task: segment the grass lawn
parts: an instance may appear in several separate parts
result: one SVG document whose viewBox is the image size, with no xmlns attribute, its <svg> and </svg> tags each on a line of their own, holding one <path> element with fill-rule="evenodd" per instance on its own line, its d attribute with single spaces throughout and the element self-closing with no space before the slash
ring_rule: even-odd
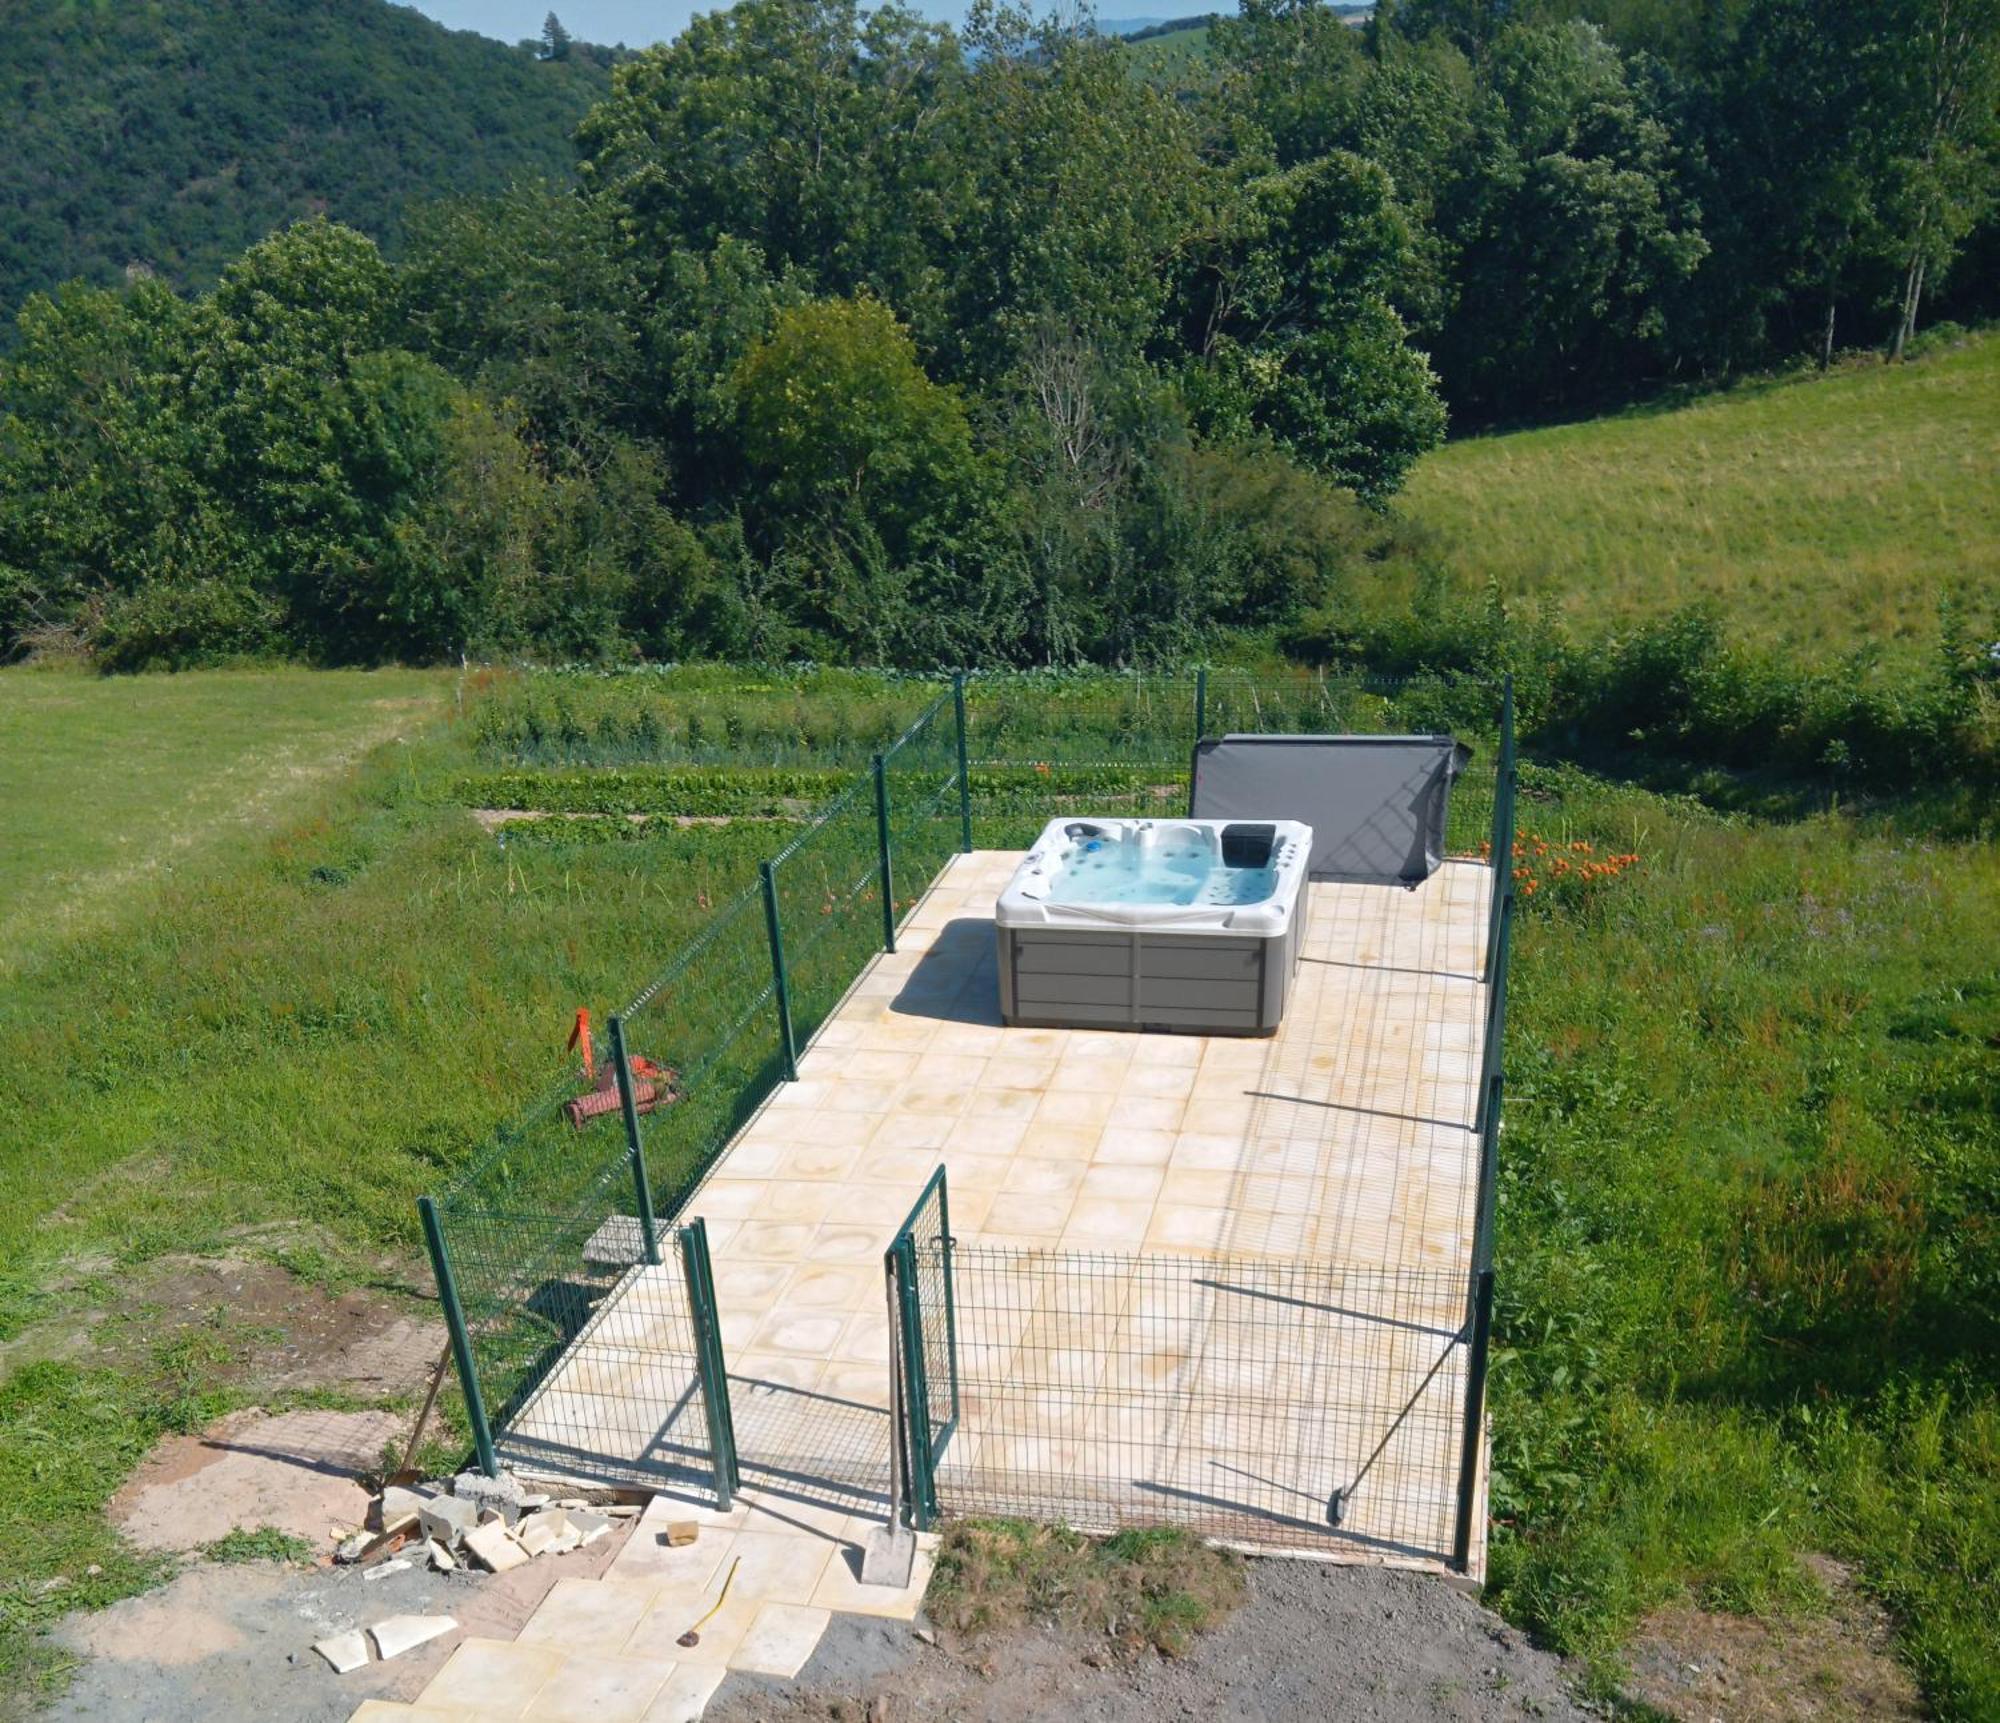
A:
<svg viewBox="0 0 2000 1723">
<path fill-rule="evenodd" d="M 1742 388 L 1679 407 L 1452 443 L 1421 461 L 1397 506 L 1411 519 L 1434 530 L 1451 565 L 1468 584 L 1495 580 L 1505 594 L 1548 598 L 1585 636 L 1711 599 L 1745 639 L 1787 644 L 1821 654 L 1878 644 L 1914 650 L 1936 638 L 1939 598 L 1952 594 L 1974 628 L 2000 633 L 2000 335 L 1988 334 L 1899 368 L 1872 364 Z"/>
<path fill-rule="evenodd" d="M 1796 1557 L 1823 1550 L 1852 1563 L 1899 1617 L 1905 1651 L 1944 1715 L 2000 1715 L 2000 1651 L 1982 1602 L 2000 1582 L 2000 1106 L 2000 847 L 1898 836 L 1863 820 L 1759 821 L 1547 765 L 1524 784 L 1522 827 L 1556 844 L 1587 839 L 1642 862 L 1587 889 L 1550 880 L 1524 914 L 1517 951 L 1499 1244 L 1501 1307 L 1494 1389 L 1494 1598 L 1516 1618 L 1616 1679 L 1617 1652 L 1636 1621 L 1669 1598 L 1778 1616 L 1819 1606 Z M 129 892 L 21 945 L 0 1002 L 0 1344 L 38 1332 L 158 1258 L 225 1246 L 258 1223 L 311 1222 L 328 1255 L 394 1261 L 422 1289 L 412 1204 L 556 1073 L 573 1007 L 618 1008 L 773 846 L 773 825 L 547 821 L 503 846 L 464 803 L 491 766 L 439 682 L 300 678 L 118 682 L 18 676 L 64 735 L 96 732 L 108 769 L 89 783 L 95 865 L 44 889 L 50 915 L 126 864 L 114 837 L 186 802 L 118 764 L 130 749 L 186 750 L 230 839 L 191 839 Z M 154 1434 L 217 1410 L 194 1351 L 115 1368 L 87 1346 L 0 1370 L 0 1691 L 30 1692 L 51 1670 L 41 1624 L 147 1583 L 154 1569 L 120 1546 L 97 1509 Z M 45 831 L 86 794 L 82 777 L 48 770 L 0 807 Z M 253 804 L 260 697 L 269 744 L 300 777 L 283 800 Z M 272 710 L 288 688 L 324 738 L 316 752 Z M 382 688 L 431 714 L 372 708 Z M 829 736 L 871 739 L 870 722 L 829 724 Z M 661 698 L 659 679 L 630 678 L 632 700 Z M 199 738 L 155 735 L 168 709 Z M 88 1586 L 41 1591 L 96 1564 Z"/>
<path fill-rule="evenodd" d="M 252 840 L 379 741 L 416 729 L 448 696 L 449 678 L 438 672 L 251 671 L 176 678 L 103 679 L 63 670 L 3 669 L 0 677 L 0 977 L 58 945 L 67 936 L 114 920 L 179 870 L 201 870 L 231 846 Z"/>
<path fill-rule="evenodd" d="M 1720 815 L 1565 770 L 1529 773 L 1520 824 L 1555 844 L 1586 837 L 1643 859 L 1589 897 L 1551 885 L 1545 861 L 1516 946 L 1498 1240 L 1500 1350 L 1494 1378 L 1494 1589 L 1503 1608 L 1553 1642 L 1615 1668 L 1618 1643 L 1644 1613 L 1675 1597 L 1713 1609 L 1781 1614 L 1820 1607 L 1796 1557 L 1816 1550 L 1853 1563 L 1902 1623 L 1905 1652 L 1942 1715 L 2000 1716 L 2000 1644 L 1989 1605 L 2000 1574 L 2000 1116 L 2000 846 L 1912 842 L 1839 817 L 1776 824 Z"/>
</svg>

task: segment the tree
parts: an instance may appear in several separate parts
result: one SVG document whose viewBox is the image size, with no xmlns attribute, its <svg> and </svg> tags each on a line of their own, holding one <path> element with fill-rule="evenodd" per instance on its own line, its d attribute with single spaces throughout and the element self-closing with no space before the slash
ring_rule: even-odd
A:
<svg viewBox="0 0 2000 1723">
<path fill-rule="evenodd" d="M 1491 50 L 1488 73 L 1498 107 L 1479 142 L 1480 169 L 1456 183 L 1442 217 L 1460 260 L 1457 308 L 1439 337 L 1437 356 L 1453 401 L 1482 419 L 1588 405 L 1627 394 L 1676 351 L 1672 325 L 1692 275 L 1708 251 L 1683 152 L 1647 86 L 1633 79 L 1617 50 L 1589 23 L 1506 27 Z"/>
<path fill-rule="evenodd" d="M 1188 114 L 1169 95 L 1130 75 L 1116 43 L 1051 24 L 1035 29 L 1024 13 L 979 5 L 967 28 L 978 61 L 956 93 L 949 124 L 966 189 L 952 260 L 949 324 L 942 346 L 948 375 L 989 384 L 999 381 L 1031 343 L 1051 335 L 1099 347 L 1114 366 L 1139 354 L 1155 334 L 1170 288 L 1174 260 L 1201 218 L 1207 179 Z"/>
<path fill-rule="evenodd" d="M 1371 502 L 1385 499 L 1419 455 L 1443 439 L 1444 413 L 1434 378 L 1387 299 L 1410 256 L 1409 232 L 1384 169 L 1344 150 L 1249 185 L 1231 231 L 1207 253 L 1184 293 L 1185 338 L 1197 357 L 1186 383 L 1198 424 L 1210 434 L 1240 441 L 1261 432 L 1275 438 L 1312 469 L 1337 479 Z"/>
<path fill-rule="evenodd" d="M 970 425 L 955 391 L 933 383 L 919 366 L 909 332 L 879 300 L 863 298 L 817 301 L 780 311 L 770 335 L 754 344 L 734 369 L 744 454 L 761 478 L 775 518 L 803 518 L 836 533 L 866 528 L 895 556 L 915 550 L 963 502 L 973 477 Z"/>
<path fill-rule="evenodd" d="M 572 37 L 552 10 L 546 15 L 542 33 L 541 59 L 553 61 L 567 60 L 571 52 Z"/>
<path fill-rule="evenodd" d="M 901 308 L 919 308 L 933 292 L 931 247 L 949 245 L 952 211 L 937 181 L 942 97 L 961 70 L 952 33 L 893 3 L 864 16 L 852 0 L 744 0 L 740 5 L 696 17 L 678 39 L 617 68 L 610 98 L 591 111 L 577 133 L 583 182 L 591 196 L 609 201 L 641 257 L 658 267 L 677 250 L 707 252 L 727 236 L 757 245 L 775 268 L 798 266 L 825 292 L 849 293 L 865 286 Z"/>
<path fill-rule="evenodd" d="M 1890 163 L 1887 220 L 1900 243 L 1903 287 L 1891 352 L 1900 359 L 1915 330 L 1927 281 L 1943 274 L 1966 238 L 1995 203 L 2000 137 L 1996 135 L 1996 104 L 2000 104 L 2000 0 L 1904 0 L 1896 11 L 1905 50 L 1894 61 L 1898 146 Z"/>
</svg>

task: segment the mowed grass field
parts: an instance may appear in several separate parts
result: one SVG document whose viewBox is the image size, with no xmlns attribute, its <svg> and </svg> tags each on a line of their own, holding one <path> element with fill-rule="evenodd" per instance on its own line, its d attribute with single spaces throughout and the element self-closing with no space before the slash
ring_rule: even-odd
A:
<svg viewBox="0 0 2000 1723">
<path fill-rule="evenodd" d="M 257 842 L 269 827 L 384 739 L 420 728 L 449 695 L 450 679 L 436 672 L 245 671 L 184 678 L 101 679 L 78 671 L 0 668 L 0 978 L 72 935 L 126 915 L 179 870 L 200 870 L 238 844 Z"/>
<path fill-rule="evenodd" d="M 1740 638 L 1828 655 L 1874 645 L 1913 651 L 1936 639 L 1940 598 L 1953 597 L 1973 628 L 2000 631 L 2000 335 L 1984 334 L 1901 367 L 1864 363 L 1826 375 L 1752 384 L 1682 406 L 1452 443 L 1422 460 L 1396 506 L 1411 520 L 1436 532 L 1443 553 L 1466 584 L 1495 580 L 1506 596 L 1549 600 L 1584 638 L 1703 601 L 1715 603 Z"/>
</svg>

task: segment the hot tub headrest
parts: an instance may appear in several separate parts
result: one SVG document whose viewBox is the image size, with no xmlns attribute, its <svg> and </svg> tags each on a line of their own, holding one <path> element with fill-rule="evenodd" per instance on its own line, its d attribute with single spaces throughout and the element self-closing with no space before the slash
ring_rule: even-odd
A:
<svg viewBox="0 0 2000 1723">
<path fill-rule="evenodd" d="M 1195 818 L 1247 822 L 1289 818 L 1310 825 L 1314 837 L 1308 877 L 1335 881 L 1413 885 L 1428 877 L 1443 858 L 1450 788 L 1472 755 L 1451 736 L 1292 736 L 1230 735 L 1198 742 L 1194 753 L 1192 813 Z"/>
</svg>

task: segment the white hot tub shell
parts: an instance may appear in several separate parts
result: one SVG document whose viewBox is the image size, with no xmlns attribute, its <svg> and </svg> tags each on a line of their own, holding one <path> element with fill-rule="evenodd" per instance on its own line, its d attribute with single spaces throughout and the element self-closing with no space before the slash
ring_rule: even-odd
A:
<svg viewBox="0 0 2000 1723">
<path fill-rule="evenodd" d="M 1210 1034 L 1270 1034 L 1280 1022 L 1303 939 L 1312 830 L 1297 821 L 1092 819 L 1065 815 L 1046 826 L 995 907 L 1002 1020 L 1020 1026 L 1134 1028 Z"/>
</svg>

